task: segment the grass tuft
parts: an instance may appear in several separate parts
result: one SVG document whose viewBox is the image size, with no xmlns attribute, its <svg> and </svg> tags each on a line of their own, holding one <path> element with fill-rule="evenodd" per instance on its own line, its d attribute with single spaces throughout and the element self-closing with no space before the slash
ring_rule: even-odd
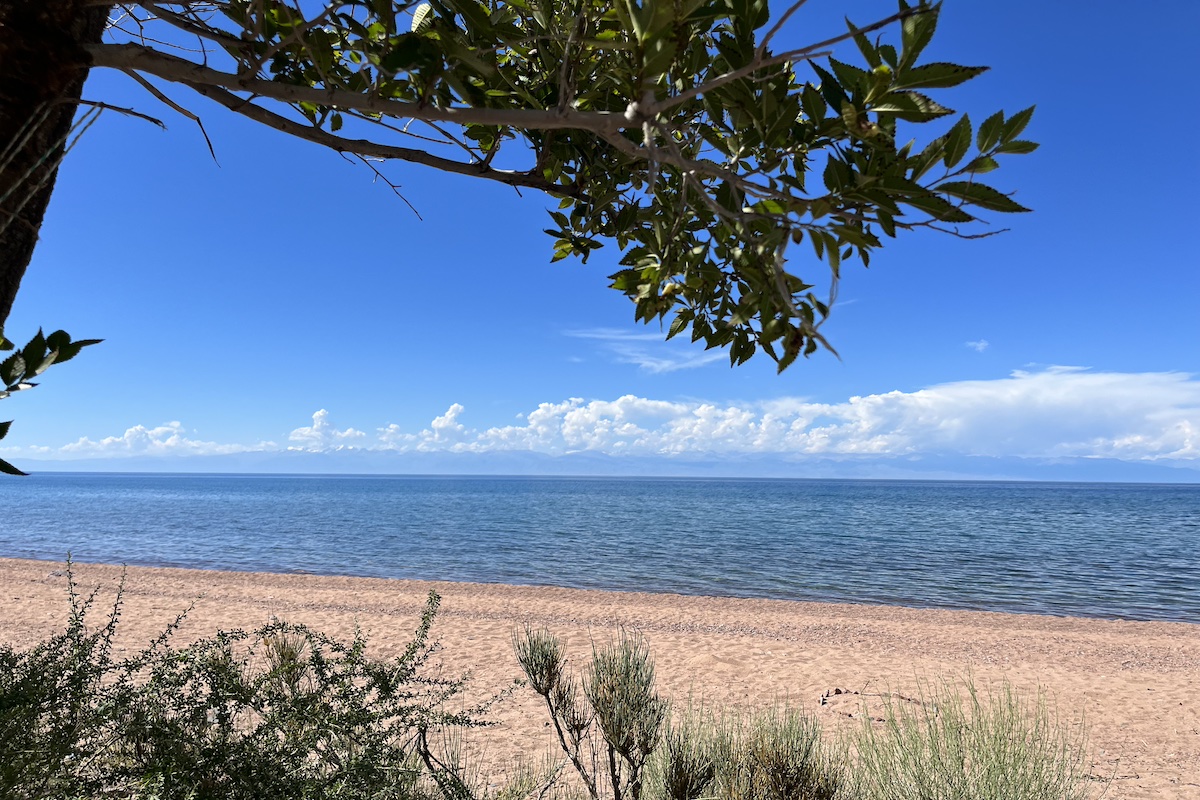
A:
<svg viewBox="0 0 1200 800">
<path fill-rule="evenodd" d="M 923 687 L 915 703 L 888 697 L 882 725 L 866 723 L 855 739 L 854 797 L 860 800 L 911 800 L 916 797 L 942 800 L 1083 800 L 1089 796 L 1082 734 L 1076 736 L 1053 714 L 1042 692 L 1032 701 L 1022 700 L 1010 684 L 984 695 L 969 680 L 962 686 L 949 682 Z"/>
</svg>

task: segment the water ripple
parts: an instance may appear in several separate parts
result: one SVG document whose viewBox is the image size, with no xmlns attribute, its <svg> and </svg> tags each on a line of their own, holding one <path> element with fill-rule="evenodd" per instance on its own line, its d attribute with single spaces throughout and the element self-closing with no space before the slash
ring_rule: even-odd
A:
<svg viewBox="0 0 1200 800">
<path fill-rule="evenodd" d="M 1151 485 L 762 480 L 109 475 L 50 474 L 0 483 L 0 503 L 12 510 L 0 534 L 0 555 L 61 560 L 69 550 L 78 561 L 506 583 L 756 597 L 863 602 L 1034 613 L 1200 622 L 1200 486 Z"/>
</svg>

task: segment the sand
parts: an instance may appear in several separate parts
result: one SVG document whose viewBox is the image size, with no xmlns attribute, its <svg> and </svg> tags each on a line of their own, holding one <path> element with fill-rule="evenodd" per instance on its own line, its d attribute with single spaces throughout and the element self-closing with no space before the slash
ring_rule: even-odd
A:
<svg viewBox="0 0 1200 800">
<path fill-rule="evenodd" d="M 394 656 L 407 644 L 431 589 L 444 598 L 434 630 L 442 644 L 433 666 L 452 674 L 471 671 L 471 697 L 483 698 L 508 686 L 521 674 L 511 650 L 511 632 L 522 623 L 545 626 L 564 637 L 575 665 L 581 664 L 593 641 L 606 641 L 622 626 L 645 636 L 656 660 L 660 690 L 670 698 L 701 700 L 707 705 L 752 708 L 782 700 L 816 714 L 831 732 L 862 724 L 863 702 L 869 716 L 884 692 L 913 693 L 919 681 L 970 676 L 983 689 L 1009 683 L 1030 696 L 1042 689 L 1065 719 L 1087 718 L 1092 775 L 1110 782 L 1105 797 L 1120 800 L 1200 798 L 1200 625 L 1119 621 L 872 606 L 572 590 L 556 588 L 129 567 L 120 637 L 122 648 L 142 646 L 194 601 L 181 638 L 205 636 L 220 628 L 253 628 L 274 616 L 346 637 L 359 625 L 369 636 L 373 654 Z M 64 564 L 0 558 L 0 641 L 27 647 L 62 627 L 67 611 Z M 520 755 L 539 756 L 552 749 L 540 699 L 524 688 L 497 704 L 492 715 L 501 724 L 484 732 L 482 757 L 491 773 L 500 773 Z M 75 564 L 75 574 L 82 587 L 102 586 L 109 598 L 122 567 Z"/>
</svg>

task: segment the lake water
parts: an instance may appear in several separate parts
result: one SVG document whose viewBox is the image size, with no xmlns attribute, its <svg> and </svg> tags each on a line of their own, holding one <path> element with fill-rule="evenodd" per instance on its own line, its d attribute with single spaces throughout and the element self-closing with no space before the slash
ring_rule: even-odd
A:
<svg viewBox="0 0 1200 800">
<path fill-rule="evenodd" d="M 1200 485 L 782 480 L 283 476 L 42 474 L 0 482 L 0 556 L 88 562 L 563 586 L 601 589 L 888 604 L 1200 623 Z"/>
</svg>

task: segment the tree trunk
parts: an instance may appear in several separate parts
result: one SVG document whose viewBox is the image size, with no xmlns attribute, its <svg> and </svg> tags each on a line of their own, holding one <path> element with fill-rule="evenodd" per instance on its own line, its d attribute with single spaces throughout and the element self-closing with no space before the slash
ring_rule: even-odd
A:
<svg viewBox="0 0 1200 800">
<path fill-rule="evenodd" d="M 91 5 L 85 0 L 0 0 L 0 101 L 0 190 L 0 333 L 8 317 L 26 269 L 32 257 L 57 174 L 58 165 L 91 62 L 82 45 L 98 43 L 103 34 L 110 7 Z"/>
</svg>

